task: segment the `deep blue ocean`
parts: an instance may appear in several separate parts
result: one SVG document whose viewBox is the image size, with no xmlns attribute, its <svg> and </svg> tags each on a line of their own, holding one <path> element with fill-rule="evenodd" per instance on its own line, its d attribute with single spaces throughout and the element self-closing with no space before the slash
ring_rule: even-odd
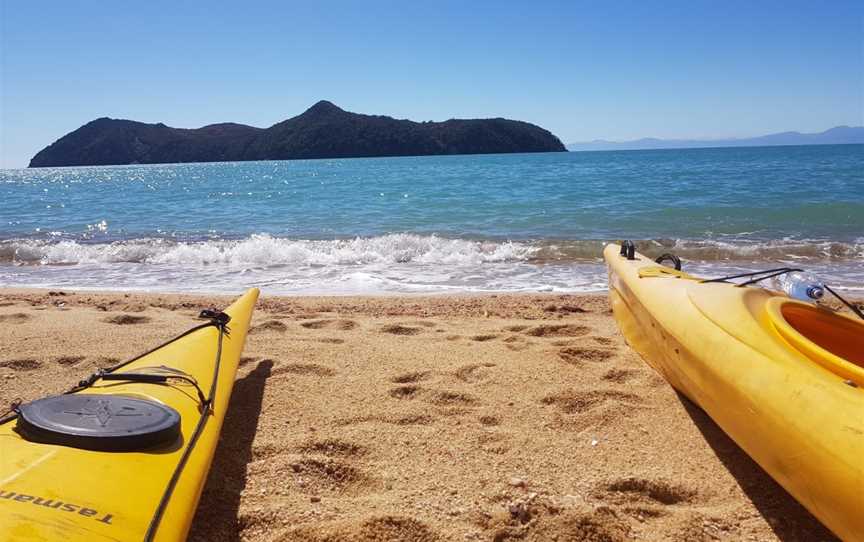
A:
<svg viewBox="0 0 864 542">
<path fill-rule="evenodd" d="M 633 238 L 650 255 L 673 251 L 684 260 L 686 269 L 707 275 L 790 264 L 807 268 L 840 288 L 855 289 L 864 286 L 864 145 L 809 146 L 384 158 L 0 170 L 0 286 L 22 286 L 179 291 L 236 291 L 255 284 L 270 293 L 350 293 L 488 291 L 588 291 L 605 289 L 605 271 L 599 256 L 605 241 Z"/>
</svg>

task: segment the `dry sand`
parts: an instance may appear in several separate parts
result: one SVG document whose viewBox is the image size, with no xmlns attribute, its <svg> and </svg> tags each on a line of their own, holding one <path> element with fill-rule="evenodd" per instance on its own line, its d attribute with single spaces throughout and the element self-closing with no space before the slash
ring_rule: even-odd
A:
<svg viewBox="0 0 864 542">
<path fill-rule="evenodd" d="M 190 537 L 194 540 L 378 541 L 485 540 L 831 540 L 830 534 L 741 451 L 703 412 L 679 396 L 623 343 L 604 296 L 492 295 L 484 296 L 357 298 L 262 298 L 256 312 L 218 450 Z M 227 298 L 147 294 L 103 294 L 8 290 L 0 292 L 0 404 L 60 392 L 96 368 L 139 353 L 195 324 L 198 308 L 225 305 Z"/>
</svg>

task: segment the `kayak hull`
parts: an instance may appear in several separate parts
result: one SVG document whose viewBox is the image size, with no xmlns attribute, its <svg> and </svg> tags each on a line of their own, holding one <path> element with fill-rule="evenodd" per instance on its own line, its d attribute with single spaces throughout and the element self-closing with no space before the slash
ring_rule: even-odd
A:
<svg viewBox="0 0 864 542">
<path fill-rule="evenodd" d="M 850 333 L 835 350 L 848 347 L 850 341 L 864 347 L 864 326 L 851 319 L 824 311 L 760 288 L 742 288 L 726 283 L 704 283 L 683 273 L 656 272 L 658 265 L 638 253 L 632 261 L 620 255 L 618 245 L 609 245 L 604 252 L 610 279 L 610 300 L 616 320 L 629 345 L 672 386 L 704 410 L 747 454 L 834 533 L 846 540 L 861 540 L 864 535 L 864 391 L 858 383 L 864 370 L 827 352 L 817 353 L 790 342 L 781 331 L 789 326 L 777 314 L 806 310 L 819 311 L 821 318 L 839 318 L 842 326 L 850 326 Z"/>
<path fill-rule="evenodd" d="M 187 385 L 156 385 L 151 383 L 98 381 L 83 392 L 89 394 L 115 394 L 168 405 L 180 414 L 180 437 L 170 443 L 151 449 L 127 452 L 103 452 L 27 441 L 14 430 L 15 422 L 0 425 L 0 526 L 0 540 L 89 540 L 149 540 L 170 541 L 185 540 L 211 464 L 227 409 L 238 365 L 258 291 L 253 288 L 224 311 L 231 316 L 230 333 L 224 335 L 219 353 L 219 329 L 215 326 L 203 327 L 124 366 L 121 371 L 145 370 L 164 365 L 181 371 L 194 378 L 205 393 L 212 389 L 213 402 L 208 410 L 203 408 L 194 387 Z M 216 368 L 217 351 L 219 355 L 218 372 Z"/>
</svg>

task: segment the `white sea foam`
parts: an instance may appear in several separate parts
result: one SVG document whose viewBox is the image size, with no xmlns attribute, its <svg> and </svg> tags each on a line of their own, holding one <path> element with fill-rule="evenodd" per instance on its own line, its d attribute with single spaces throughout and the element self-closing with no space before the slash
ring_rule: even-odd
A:
<svg viewBox="0 0 864 542">
<path fill-rule="evenodd" d="M 235 240 L 215 239 L 203 241 L 179 242 L 169 238 L 144 238 L 104 243 L 56 239 L 16 239 L 0 242 L 0 263 L 30 264 L 141 263 L 145 264 L 216 265 L 251 267 L 295 265 L 355 265 L 377 263 L 403 263 L 457 265 L 523 261 L 544 262 L 599 262 L 606 242 L 601 240 L 524 241 L 485 241 L 445 238 L 434 235 L 400 234 L 330 240 L 291 239 L 258 234 Z M 683 259 L 693 261 L 785 261 L 864 260 L 864 240 L 845 242 L 814 239 L 787 239 L 758 241 L 737 239 L 707 239 L 693 240 L 658 239 L 636 241 L 638 251 L 652 257 L 670 251 Z"/>
<path fill-rule="evenodd" d="M 606 288 L 605 267 L 600 259 L 603 241 L 485 241 L 445 238 L 433 235 L 391 234 L 382 236 L 335 240 L 299 240 L 256 234 L 243 239 L 179 242 L 169 239 L 136 239 L 107 243 L 67 240 L 23 239 L 0 242 L 0 285 L 184 291 L 236 291 L 248 286 L 259 286 L 271 293 L 296 294 L 430 293 L 447 292 L 599 291 Z M 648 240 L 638 242 L 639 250 L 652 257 L 668 251 L 682 256 L 687 270 L 701 276 L 716 276 L 789 264 L 812 270 L 840 288 L 856 288 L 864 282 L 864 258 L 861 244 L 785 240 L 760 242 Z"/>
<path fill-rule="evenodd" d="M 162 239 L 141 239 L 102 244 L 93 244 L 67 240 L 52 242 L 37 240 L 18 240 L 6 243 L 0 250 L 0 261 L 24 264 L 43 264 L 128 263 L 251 266 L 306 265 L 351 265 L 377 263 L 474 264 L 493 262 L 524 261 L 539 249 L 529 244 L 514 242 L 488 242 L 405 234 L 393 234 L 384 236 L 339 240 L 295 240 L 256 234 L 242 240 L 215 240 L 199 242 L 175 242 Z"/>
</svg>

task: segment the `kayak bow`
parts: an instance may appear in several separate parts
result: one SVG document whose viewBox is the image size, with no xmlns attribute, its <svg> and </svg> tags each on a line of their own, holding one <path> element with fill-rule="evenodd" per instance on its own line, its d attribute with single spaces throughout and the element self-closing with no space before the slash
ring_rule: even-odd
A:
<svg viewBox="0 0 864 542">
<path fill-rule="evenodd" d="M 834 533 L 846 540 L 862 540 L 864 536 L 864 322 L 761 288 L 737 286 L 727 282 L 704 282 L 683 272 L 665 267 L 626 247 L 610 245 L 603 251 L 609 274 L 609 293 L 614 315 L 627 342 L 675 388 L 703 409 L 745 452 Z"/>
<path fill-rule="evenodd" d="M 69 540 L 106 541 L 153 540 L 166 541 L 185 540 L 213 458 L 258 292 L 252 288 L 223 312 L 202 311 L 208 322 L 133 360 L 93 375 L 65 394 L 18 406 L 17 415 L 0 425 L 0 541 Z"/>
</svg>

